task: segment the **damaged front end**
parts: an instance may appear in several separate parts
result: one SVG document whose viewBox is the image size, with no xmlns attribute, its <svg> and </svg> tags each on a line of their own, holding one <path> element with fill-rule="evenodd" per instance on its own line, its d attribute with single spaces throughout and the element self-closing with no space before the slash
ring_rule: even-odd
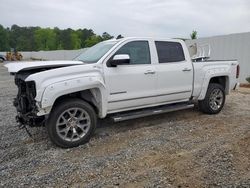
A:
<svg viewBox="0 0 250 188">
<path fill-rule="evenodd" d="M 24 62 L 12 63 L 8 63 L 4 65 L 8 70 L 10 74 L 15 76 L 15 83 L 18 88 L 18 93 L 14 101 L 14 105 L 17 110 L 17 114 L 16 118 L 18 123 L 20 127 L 26 127 L 26 125 L 33 127 L 36 126 L 40 126 L 44 125 L 45 120 L 45 116 L 37 116 L 38 110 L 37 102 L 35 99 L 36 95 L 36 85 L 34 81 L 24 81 L 30 76 L 41 72 L 45 72 L 54 69 L 70 66 L 79 65 L 83 65 L 83 63 L 79 61 L 37 61 L 35 62 Z"/>
<path fill-rule="evenodd" d="M 35 99 L 36 95 L 36 88 L 35 83 L 36 82 L 32 81 L 25 82 L 25 78 L 28 76 L 25 74 L 18 74 L 18 72 L 15 76 L 15 83 L 18 88 L 18 93 L 13 103 L 16 108 L 17 112 L 16 120 L 20 128 L 27 126 L 26 125 L 33 127 L 38 126 L 42 126 L 44 123 L 44 119 L 46 119 L 42 116 L 37 116 L 38 109 L 37 108 Z"/>
</svg>

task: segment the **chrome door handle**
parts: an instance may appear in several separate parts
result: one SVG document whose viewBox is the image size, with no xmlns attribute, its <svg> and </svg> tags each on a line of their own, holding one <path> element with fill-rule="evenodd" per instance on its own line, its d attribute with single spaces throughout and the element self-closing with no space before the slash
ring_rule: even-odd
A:
<svg viewBox="0 0 250 188">
<path fill-rule="evenodd" d="M 181 71 L 185 72 L 190 71 L 193 69 L 185 68 Z"/>
<path fill-rule="evenodd" d="M 146 75 L 151 74 L 155 74 L 155 71 L 149 70 L 147 70 L 144 74 Z"/>
</svg>

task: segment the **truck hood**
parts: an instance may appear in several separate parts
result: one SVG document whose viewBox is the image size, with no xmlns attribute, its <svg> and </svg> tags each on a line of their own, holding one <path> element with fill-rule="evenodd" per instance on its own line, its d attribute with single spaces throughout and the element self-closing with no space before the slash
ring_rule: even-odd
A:
<svg viewBox="0 0 250 188">
<path fill-rule="evenodd" d="M 79 61 L 36 61 L 32 62 L 21 62 L 11 63 L 11 62 L 4 65 L 4 66 L 8 68 L 8 72 L 13 73 L 17 73 L 21 71 L 34 70 L 34 69 L 49 68 L 47 69 L 58 68 L 63 67 L 76 65 L 80 65 L 84 64 L 83 62 Z"/>
</svg>

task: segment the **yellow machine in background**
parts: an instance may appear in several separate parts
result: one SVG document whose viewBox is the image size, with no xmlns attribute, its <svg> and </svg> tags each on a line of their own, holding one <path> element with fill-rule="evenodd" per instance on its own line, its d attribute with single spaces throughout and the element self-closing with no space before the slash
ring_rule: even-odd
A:
<svg viewBox="0 0 250 188">
<path fill-rule="evenodd" d="M 6 53 L 6 60 L 9 61 L 21 61 L 23 57 L 21 53 L 20 53 L 16 50 L 15 49 L 11 49 L 11 51 Z"/>
</svg>

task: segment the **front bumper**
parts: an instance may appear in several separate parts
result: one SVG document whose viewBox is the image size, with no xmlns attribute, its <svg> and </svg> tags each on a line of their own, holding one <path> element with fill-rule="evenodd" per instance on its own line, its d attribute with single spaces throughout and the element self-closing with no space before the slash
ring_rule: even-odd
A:
<svg viewBox="0 0 250 188">
<path fill-rule="evenodd" d="M 16 117 L 16 121 L 19 127 L 22 127 L 27 125 L 31 127 L 35 127 L 44 126 L 45 118 L 44 116 L 39 116 L 41 117 L 36 116 L 33 114 L 24 114 L 18 113 Z"/>
</svg>

